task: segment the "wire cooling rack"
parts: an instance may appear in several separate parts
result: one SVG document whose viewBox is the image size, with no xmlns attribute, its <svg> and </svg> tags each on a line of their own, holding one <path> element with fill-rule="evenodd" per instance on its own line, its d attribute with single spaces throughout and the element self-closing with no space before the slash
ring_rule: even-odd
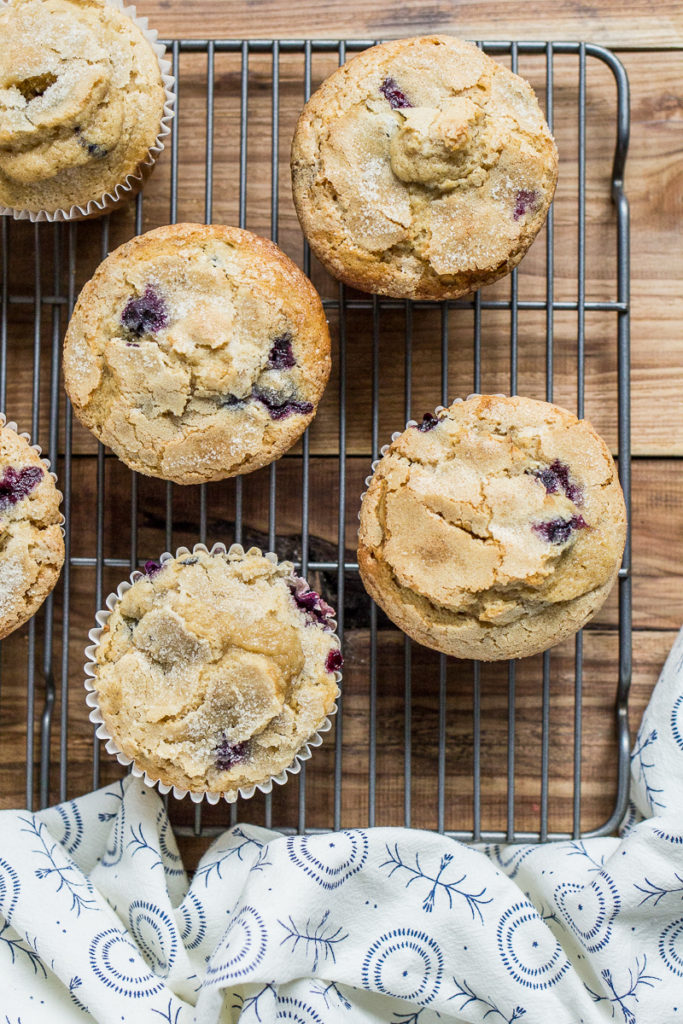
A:
<svg viewBox="0 0 683 1024">
<path fill-rule="evenodd" d="M 353 293 L 326 276 L 301 239 L 289 195 L 288 146 L 301 103 L 334 66 L 374 41 L 168 41 L 178 88 L 178 111 L 168 149 L 145 190 L 126 210 L 80 225 L 31 225 L 3 220 L 0 339 L 0 406 L 41 444 L 58 471 L 66 519 L 66 561 L 59 587 L 31 623 L 2 644 L 0 689 L 0 802 L 42 807 L 119 777 L 122 770 L 101 751 L 87 718 L 82 682 L 83 652 L 95 611 L 128 571 L 163 551 L 200 540 L 253 543 L 291 559 L 336 608 L 346 656 L 344 692 L 333 733 L 289 785 L 239 806 L 201 807 L 170 800 L 171 817 L 181 833 L 209 834 L 239 819 L 300 833 L 374 824 L 420 826 L 472 841 L 536 840 L 611 833 L 626 809 L 628 773 L 627 699 L 631 672 L 630 544 L 626 549 L 615 600 L 577 639 L 534 659 L 493 666 L 454 661 L 416 646 L 391 626 L 360 586 L 355 553 L 355 520 L 364 478 L 383 443 L 410 418 L 471 391 L 505 391 L 558 401 L 592 418 L 617 453 L 620 478 L 630 510 L 629 341 L 629 213 L 622 184 L 629 129 L 628 80 L 619 59 L 602 47 L 581 43 L 487 42 L 478 45 L 530 79 L 555 130 L 562 160 L 560 186 L 544 232 L 512 277 L 465 300 L 411 303 Z M 275 465 L 243 479 L 189 489 L 137 477 L 84 432 L 73 418 L 59 378 L 62 336 L 79 288 L 110 249 L 135 233 L 177 219 L 231 222 L 272 236 L 311 274 L 323 297 L 334 339 L 334 372 L 316 422 L 298 447 Z M 585 777 L 592 778 L 593 803 L 587 803 Z"/>
</svg>

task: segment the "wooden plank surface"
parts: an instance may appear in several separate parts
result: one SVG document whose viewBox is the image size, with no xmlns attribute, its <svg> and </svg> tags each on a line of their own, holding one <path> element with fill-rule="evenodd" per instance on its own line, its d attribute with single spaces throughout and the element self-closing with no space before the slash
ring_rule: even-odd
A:
<svg viewBox="0 0 683 1024">
<path fill-rule="evenodd" d="M 369 5 L 356 0 L 341 4 L 321 3 L 317 0 L 299 0 L 294 10 L 288 0 L 258 0 L 254 2 L 239 0 L 206 0 L 189 4 L 184 0 L 143 0 L 138 7 L 159 30 L 162 37 L 175 35 L 191 38 L 289 38 L 296 37 L 385 39 L 442 31 L 473 39 L 578 39 L 595 41 L 607 46 L 656 47 L 680 46 L 683 41 L 683 13 L 677 0 L 665 0 L 654 7 L 642 0 L 597 0 L 544 0 L 526 5 L 510 0 L 419 0 L 398 3 L 393 0 L 379 0 Z"/>
<path fill-rule="evenodd" d="M 680 247 L 683 131 L 680 54 L 622 52 L 632 89 L 632 132 L 626 184 L 632 210 L 632 374 L 633 408 L 634 678 L 630 712 L 635 727 L 683 614 L 683 345 L 683 252 Z M 683 44 L 679 4 L 659 4 L 656 15 L 642 3 L 444 3 L 323 5 L 306 0 L 295 9 L 277 0 L 255 4 L 150 0 L 138 5 L 164 37 L 361 36 L 383 38 L 441 29 L 473 38 L 580 38 L 629 48 Z M 585 641 L 582 827 L 595 827 L 606 818 L 614 797 L 613 701 L 616 682 L 616 604 L 614 595 Z M 608 187 L 614 135 L 615 89 L 607 68 L 588 62 L 587 296 L 613 301 L 615 228 Z M 411 410 L 404 407 L 404 311 L 388 309 L 380 318 L 380 444 L 412 414 L 432 408 L 443 386 L 440 359 L 441 312 L 416 311 Z M 82 649 L 97 601 L 93 568 L 73 568 L 64 695 L 54 708 L 49 799 L 59 796 L 60 719 L 68 725 L 69 797 L 92 786 L 92 742 L 81 690 Z M 368 822 L 368 604 L 355 576 L 347 585 L 343 825 Z M 377 824 L 403 823 L 403 640 L 379 619 Z M 555 129 L 561 156 L 561 178 L 555 208 L 555 297 L 573 300 L 577 289 L 576 234 L 577 58 L 555 58 Z M 371 454 L 371 315 L 366 309 L 348 316 L 348 356 L 355 373 L 349 391 L 346 527 L 348 559 L 352 560 L 357 502 Z M 28 631 L 24 629 L 3 644 L 0 698 L 0 807 L 24 802 Z M 338 360 L 311 438 L 311 536 L 315 559 L 333 558 L 337 541 Z M 434 828 L 438 670 L 435 655 L 413 646 L 413 824 Z M 205 56 L 181 58 L 179 219 L 204 220 Z M 471 827 L 472 693 L 468 667 L 454 661 L 448 668 L 446 827 Z M 572 828 L 573 649 L 570 643 L 553 654 L 549 827 Z M 238 205 L 239 57 L 217 57 L 213 219 L 236 222 Z M 483 679 L 482 826 L 506 828 L 507 681 L 499 669 L 486 669 Z M 248 228 L 270 234 L 270 57 L 250 57 Z M 516 828 L 537 829 L 539 817 L 539 662 L 534 658 L 518 672 Z M 586 409 L 615 449 L 615 314 L 587 315 Z M 300 262 L 301 238 L 293 211 L 286 168 L 290 136 L 302 102 L 301 58 L 282 57 L 280 100 L 279 243 Z M 91 437 L 75 425 L 72 530 L 75 557 L 93 555 L 95 543 L 96 458 Z M 9 334 L 10 412 L 26 428 L 32 421 L 33 308 L 14 306 Z M 114 458 L 105 459 L 104 555 L 117 560 L 129 558 L 130 475 Z M 278 466 L 277 532 L 282 553 L 295 552 L 301 528 L 301 464 L 296 452 Z M 520 392 L 544 397 L 545 313 L 520 313 Z M 472 312 L 456 309 L 448 317 L 451 359 L 445 389 L 451 397 L 472 390 Z M 486 390 L 508 390 L 509 313 L 485 310 L 483 376 Z M 573 408 L 576 388 L 575 359 L 576 313 L 555 313 L 555 399 Z M 164 545 L 164 485 L 140 480 L 139 554 L 153 557 Z M 328 826 L 333 780 L 332 742 L 327 741 L 308 770 L 308 825 Z M 34 228 L 12 224 L 11 287 L 22 292 L 34 276 Z M 245 480 L 246 529 L 256 541 L 266 543 L 268 471 Z M 165 153 L 146 191 L 142 218 L 145 229 L 169 219 L 169 160 Z M 209 488 L 208 536 L 230 540 L 234 529 L 234 483 Z M 173 545 L 197 540 L 198 491 L 175 488 Z M 545 244 L 541 237 L 520 267 L 520 298 L 545 298 Z M 78 282 L 89 277 L 103 250 L 100 224 L 78 226 Z M 42 318 L 42 393 L 65 326 L 64 312 L 54 326 L 48 308 Z M 273 822 L 296 825 L 297 783 L 292 781 L 273 801 Z M 52 228 L 38 229 L 44 289 L 52 282 Z M 109 249 L 133 233 L 131 209 L 112 217 Z M 544 62 L 523 57 L 521 68 L 543 98 Z M 63 609 L 59 590 L 55 602 L 57 687 L 59 692 Z M 337 288 L 314 264 L 312 277 L 324 296 L 334 300 Z M 36 674 L 35 742 L 44 696 L 40 671 Z M 314 62 L 314 84 L 335 65 L 334 55 Z M 47 439 L 49 404 L 44 397 L 39 412 L 39 440 Z M 126 573 L 112 567 L 101 581 L 105 595 Z M 484 296 L 507 300 L 510 282 L 500 282 Z M 119 769 L 103 754 L 101 781 L 117 776 Z M 69 232 L 62 228 L 58 258 L 68 255 Z M 241 812 L 262 822 L 262 801 Z M 36 621 L 39 670 L 43 612 Z M 331 308 L 330 319 L 337 349 L 338 317 Z M 64 407 L 60 411 L 60 453 L 64 438 Z M 225 808 L 206 820 L 225 823 Z"/>
</svg>

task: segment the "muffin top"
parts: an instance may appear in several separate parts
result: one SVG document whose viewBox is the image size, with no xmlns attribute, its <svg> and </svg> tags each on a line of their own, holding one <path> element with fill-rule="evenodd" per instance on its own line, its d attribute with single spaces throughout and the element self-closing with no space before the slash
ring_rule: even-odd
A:
<svg viewBox="0 0 683 1024">
<path fill-rule="evenodd" d="M 121 750 L 153 779 L 195 792 L 207 791 L 235 796 L 237 789 L 265 782 L 291 764 L 300 748 L 310 739 L 332 709 L 338 692 L 336 673 L 342 662 L 331 608 L 294 573 L 291 565 L 235 546 L 225 554 L 196 549 L 159 564 L 151 562 L 116 605 L 105 626 L 96 653 L 97 668 L 94 680 L 104 724 Z"/>
<path fill-rule="evenodd" d="M 0 427 L 0 638 L 11 632 L 33 615 L 56 583 L 64 560 L 64 548 L 59 507 L 61 496 L 49 471 L 37 452 L 26 439 L 2 423 Z"/>
<path fill-rule="evenodd" d="M 80 420 L 134 470 L 182 483 L 216 480 L 253 470 L 270 462 L 290 447 L 312 420 L 330 371 L 330 338 L 320 298 L 306 277 L 275 244 L 236 228 L 184 224 L 160 228 L 133 239 L 110 255 L 82 290 L 66 335 L 64 357 L 65 385 Z"/>
<path fill-rule="evenodd" d="M 10 208 L 52 212 L 97 200 L 137 171 L 159 133 L 165 98 L 158 58 L 138 27 L 124 13 L 100 0 L 12 0 L 0 10 L 0 33 L 4 42 L 0 50 L 0 204 Z"/>
<path fill-rule="evenodd" d="M 472 45 L 447 35 L 391 41 L 363 52 L 333 73 L 307 103 L 299 119 L 292 150 L 294 196 L 300 221 L 315 253 L 333 274 L 355 287 L 400 297 L 453 298 L 505 274 L 517 263 L 544 222 L 557 180 L 557 150 L 530 85 Z"/>
<path fill-rule="evenodd" d="M 610 452 L 589 423 L 555 406 L 530 399 L 476 396 L 406 429 L 390 446 L 378 465 L 362 504 L 359 559 L 364 580 L 377 600 L 404 629 L 420 632 L 420 641 L 462 657 L 501 658 L 531 653 L 576 630 L 603 601 L 617 573 L 625 541 L 626 519 L 622 493 Z"/>
</svg>

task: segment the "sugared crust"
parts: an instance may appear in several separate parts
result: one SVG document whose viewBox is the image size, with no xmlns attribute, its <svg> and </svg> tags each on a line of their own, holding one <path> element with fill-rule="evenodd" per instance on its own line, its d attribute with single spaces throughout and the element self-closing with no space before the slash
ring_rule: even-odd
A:
<svg viewBox="0 0 683 1024">
<path fill-rule="evenodd" d="M 54 212 L 100 199 L 128 177 L 137 174 L 160 130 L 165 98 L 158 58 L 140 30 L 126 14 L 100 0 L 12 0 L 8 6 L 0 7 L 0 126 L 0 205 L 19 210 Z"/>
<path fill-rule="evenodd" d="M 184 484 L 198 483 L 250 472 L 275 460 L 293 445 L 313 418 L 330 373 L 330 339 L 322 304 L 310 281 L 273 242 L 234 227 L 183 224 L 155 229 L 124 244 L 107 258 L 81 292 L 65 337 L 64 384 L 80 420 L 134 470 Z M 127 336 L 120 318 L 132 296 L 142 296 L 148 286 L 158 291 L 167 314 L 167 324 L 151 338 Z M 275 420 L 262 403 L 248 398 L 257 379 L 264 386 L 289 390 L 303 409 Z M 283 372 L 266 372 L 272 340 L 289 335 L 295 364 Z M 231 395 L 246 399 L 241 405 L 221 405 Z"/>
<path fill-rule="evenodd" d="M 557 150 L 530 85 L 470 44 L 449 36 L 431 36 L 389 42 L 360 53 L 327 78 L 305 106 L 298 123 L 292 146 L 293 193 L 299 220 L 315 254 L 335 277 L 362 290 L 406 298 L 452 299 L 506 275 L 519 262 L 543 224 L 554 193 L 557 177 Z M 409 99 L 412 106 L 395 110 L 380 89 L 387 80 Z"/>
<path fill-rule="evenodd" d="M 39 481 L 23 498 L 12 504 L 3 501 L 0 510 L 0 638 L 4 638 L 34 615 L 57 582 L 64 559 L 64 546 L 59 508 L 61 497 L 49 472 L 37 453 L 24 438 L 8 427 L 0 427 L 0 480 L 5 481 L 8 468 L 19 473 L 28 468 L 43 471 Z"/>
<path fill-rule="evenodd" d="M 362 503 L 358 558 L 365 588 L 396 624 L 417 641 L 456 657 L 489 660 L 523 657 L 542 651 L 577 631 L 600 609 L 616 578 L 626 537 L 626 513 L 614 463 L 607 447 L 589 423 L 560 408 L 530 399 L 481 396 L 450 406 L 434 428 L 423 432 L 410 426 L 391 445 L 379 463 Z"/>
<path fill-rule="evenodd" d="M 196 552 L 166 562 L 160 571 L 140 579 L 124 594 L 105 625 L 96 653 L 97 671 L 94 681 L 104 724 L 120 749 L 153 779 L 185 790 L 235 795 L 239 788 L 263 783 L 289 766 L 332 710 L 338 691 L 335 672 L 326 665 L 330 654 L 339 648 L 335 634 L 301 610 L 292 595 L 292 565 L 272 562 L 254 549 L 246 553 L 233 550 L 224 555 Z M 244 745 L 231 767 L 222 770 L 216 761 L 220 744 Z"/>
</svg>

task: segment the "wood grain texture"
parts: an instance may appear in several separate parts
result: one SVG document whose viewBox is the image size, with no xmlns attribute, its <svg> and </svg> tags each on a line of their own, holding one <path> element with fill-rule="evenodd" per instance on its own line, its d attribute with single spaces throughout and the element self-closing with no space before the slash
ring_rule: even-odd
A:
<svg viewBox="0 0 683 1024">
<path fill-rule="evenodd" d="M 472 39 L 590 39 L 609 46 L 666 47 L 683 43 L 683 14 L 677 0 L 667 0 L 654 7 L 640 0 L 619 3 L 610 0 L 544 0 L 526 5 L 510 0 L 412 0 L 399 4 L 391 0 L 382 0 L 369 4 L 353 1 L 346 3 L 321 3 L 316 0 L 299 0 L 294 11 L 287 0 L 205 0 L 188 4 L 185 0 L 142 0 L 138 7 L 165 36 L 178 35 L 190 38 L 287 38 L 304 36 L 322 38 L 350 37 L 375 39 L 394 38 L 439 31 L 448 32 Z"/>
<path fill-rule="evenodd" d="M 634 656 L 631 721 L 636 726 L 683 614 L 683 291 L 682 208 L 683 102 L 679 54 L 622 53 L 632 89 L 632 131 L 626 183 L 632 211 L 632 301 Z M 144 0 L 138 6 L 165 37 L 394 37 L 439 29 L 474 38 L 580 38 L 627 47 L 683 45 L 680 5 L 631 3 L 434 3 L 326 5 L 306 0 L 295 8 L 278 0 L 259 2 Z M 379 444 L 412 415 L 431 409 L 442 395 L 467 394 L 473 387 L 472 310 L 448 313 L 449 364 L 442 377 L 440 309 L 415 310 L 410 406 L 406 402 L 404 310 L 392 308 L 379 318 Z M 83 647 L 95 608 L 127 572 L 119 566 L 105 569 L 98 594 L 93 567 L 72 568 L 65 673 L 61 675 L 62 591 L 55 593 L 55 668 L 57 689 L 51 745 L 50 800 L 60 796 L 58 759 L 68 749 L 67 795 L 74 796 L 121 771 L 103 752 L 99 780 L 92 777 L 92 737 L 82 693 Z M 582 828 L 598 826 L 614 801 L 613 703 L 616 684 L 616 605 L 614 595 L 585 639 Z M 614 135 L 615 93 L 609 70 L 589 60 L 587 83 L 586 289 L 590 300 L 614 300 L 615 225 L 608 190 Z M 368 821 L 369 674 L 368 602 L 355 576 L 348 574 L 342 825 L 365 825 Z M 31 305 L 10 307 L 7 373 L 10 382 L 8 412 L 26 429 L 36 417 L 40 442 L 48 438 L 50 369 L 57 364 L 66 317 L 46 310 L 37 322 Z M 380 617 L 377 686 L 377 824 L 404 823 L 404 643 Z M 577 58 L 555 58 L 555 127 L 562 164 L 555 213 L 555 298 L 571 301 L 577 296 Z M 345 526 L 348 559 L 353 561 L 357 506 L 372 449 L 372 315 L 365 309 L 349 314 L 346 325 L 349 366 Z M 339 445 L 338 314 L 330 309 L 336 368 L 310 437 L 310 528 L 312 560 L 334 560 L 338 538 L 336 453 Z M 0 807 L 24 803 L 29 633 L 25 628 L 2 645 L 0 689 Z M 412 825 L 436 827 L 438 660 L 431 652 L 412 646 Z M 205 56 L 181 57 L 178 218 L 205 219 Z M 470 667 L 453 661 L 447 671 L 446 828 L 469 828 L 472 820 L 472 687 Z M 213 219 L 233 223 L 238 220 L 239 56 L 216 57 Z M 555 830 L 572 825 L 573 649 L 571 642 L 552 654 L 549 825 Z M 245 536 L 267 546 L 269 532 L 276 533 L 280 552 L 298 554 L 301 528 L 301 463 L 297 449 L 277 466 L 277 520 L 268 520 L 269 470 L 244 479 Z M 485 669 L 482 682 L 482 828 L 506 828 L 507 679 L 500 668 Z M 250 57 L 248 228 L 271 234 L 271 57 Z M 517 687 L 515 828 L 538 829 L 540 791 L 539 658 L 519 668 Z M 589 313 L 586 318 L 586 410 L 615 449 L 615 313 Z M 10 288 L 29 294 L 35 276 L 34 241 L 38 237 L 42 291 L 66 293 L 70 230 L 62 228 L 55 252 L 52 228 L 11 225 Z M 299 262 L 303 247 L 291 200 L 286 164 L 291 134 L 302 103 L 301 57 L 281 57 L 278 241 Z M 73 556 L 95 553 L 96 448 L 89 435 L 76 424 L 73 437 L 72 496 Z M 113 458 L 104 460 L 103 553 L 108 559 L 130 559 L 130 473 Z M 545 392 L 546 313 L 524 310 L 520 315 L 519 391 L 541 398 Z M 482 316 L 482 388 L 508 390 L 510 312 L 485 310 Z M 554 399 L 574 408 L 577 313 L 556 311 L 554 321 Z M 140 479 L 137 555 L 153 556 L 166 546 L 165 487 L 159 482 Z M 90 275 L 104 253 L 134 232 L 133 210 L 112 216 L 109 238 L 95 222 L 77 227 L 79 285 Z M 328 739 L 308 768 L 308 825 L 329 827 L 334 783 L 332 737 Z M 227 481 L 207 490 L 207 537 L 232 540 L 236 485 Z M 198 490 L 174 488 L 172 545 L 195 542 L 200 511 Z M 143 228 L 168 221 L 170 166 L 166 152 L 145 191 Z M 541 235 L 519 270 L 519 298 L 545 299 L 545 243 Z M 273 823 L 296 825 L 298 785 L 295 779 L 273 797 Z M 46 609 L 36 618 L 35 744 L 45 694 L 40 659 Z M 33 407 L 33 349 L 37 323 L 40 330 L 41 407 Z M 544 97 L 544 62 L 524 57 L 520 68 Z M 325 297 L 335 300 L 338 290 L 314 263 L 311 276 Z M 62 478 L 66 415 L 62 399 L 59 410 L 58 469 Z M 332 55 L 314 59 L 314 86 L 335 64 Z M 244 819 L 263 821 L 263 800 L 239 809 Z M 488 289 L 483 297 L 508 300 L 509 280 Z M 225 824 L 229 813 L 224 807 L 207 813 L 208 824 Z M 174 820 L 191 824 L 191 809 L 174 806 Z M 337 580 L 326 575 L 317 581 L 333 589 Z M 206 844 L 187 842 L 192 857 Z"/>
</svg>

